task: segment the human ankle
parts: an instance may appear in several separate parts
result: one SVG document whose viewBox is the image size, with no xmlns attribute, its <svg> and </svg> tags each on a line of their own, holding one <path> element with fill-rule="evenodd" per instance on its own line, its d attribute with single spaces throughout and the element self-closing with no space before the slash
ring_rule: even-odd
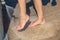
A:
<svg viewBox="0 0 60 40">
<path fill-rule="evenodd" d="M 21 19 L 25 19 L 30 17 L 27 15 L 23 15 L 25 16 L 20 16 Z"/>
<path fill-rule="evenodd" d="M 43 21 L 46 19 L 42 18 L 38 18 L 38 20 L 42 22 Z"/>
</svg>

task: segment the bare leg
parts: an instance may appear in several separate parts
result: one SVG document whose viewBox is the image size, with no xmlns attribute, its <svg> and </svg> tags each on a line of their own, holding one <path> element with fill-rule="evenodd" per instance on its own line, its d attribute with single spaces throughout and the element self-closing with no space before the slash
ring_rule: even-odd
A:
<svg viewBox="0 0 60 40">
<path fill-rule="evenodd" d="M 16 30 L 20 30 L 24 28 L 25 23 L 28 21 L 29 17 L 26 13 L 26 0 L 18 0 L 19 5 L 20 9 L 20 12 L 19 16 L 20 14 L 19 24 L 16 28 Z"/>
<path fill-rule="evenodd" d="M 45 23 L 45 19 L 43 17 L 43 13 L 42 4 L 42 0 L 34 0 L 35 7 L 37 11 L 38 17 L 38 19 L 34 22 L 33 22 L 28 26 L 30 27 L 35 26 L 39 24 L 44 24 Z"/>
</svg>

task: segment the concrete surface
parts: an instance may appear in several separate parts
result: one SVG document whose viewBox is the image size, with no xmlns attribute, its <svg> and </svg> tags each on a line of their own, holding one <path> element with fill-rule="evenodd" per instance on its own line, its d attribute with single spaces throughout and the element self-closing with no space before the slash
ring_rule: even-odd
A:
<svg viewBox="0 0 60 40">
<path fill-rule="evenodd" d="M 19 32 L 14 28 L 18 25 L 19 11 L 19 7 L 17 3 L 16 7 L 14 11 L 14 14 L 13 15 L 18 18 L 16 19 L 12 18 L 11 23 L 10 21 L 9 31 L 8 29 L 9 40 L 60 40 L 60 0 L 57 0 L 57 5 L 55 6 L 51 6 L 50 2 L 48 5 L 44 6 L 43 5 L 44 12 L 44 16 L 46 20 L 46 23 L 42 25 L 37 25 L 36 27 L 30 28 L 28 27 L 25 31 L 21 32 Z M 31 15 L 30 13 L 30 18 L 31 22 L 36 20 L 37 18 L 36 12 L 35 11 L 33 7 L 34 6 L 31 6 L 29 7 L 30 11 Z M 28 0 L 27 2 L 29 2 Z"/>
</svg>

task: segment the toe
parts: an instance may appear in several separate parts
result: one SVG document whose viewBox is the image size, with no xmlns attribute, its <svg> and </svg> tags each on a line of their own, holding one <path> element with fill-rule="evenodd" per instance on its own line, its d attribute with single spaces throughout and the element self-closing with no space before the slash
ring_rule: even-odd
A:
<svg viewBox="0 0 60 40">
<path fill-rule="evenodd" d="M 17 26 L 16 29 L 16 30 L 20 30 L 24 27 Z"/>
</svg>

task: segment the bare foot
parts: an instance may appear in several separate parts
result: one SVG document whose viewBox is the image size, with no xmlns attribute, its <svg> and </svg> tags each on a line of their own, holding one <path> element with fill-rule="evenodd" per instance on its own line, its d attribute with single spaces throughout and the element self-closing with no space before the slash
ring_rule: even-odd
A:
<svg viewBox="0 0 60 40">
<path fill-rule="evenodd" d="M 29 26 L 29 27 L 33 27 L 40 24 L 44 24 L 45 23 L 45 19 L 41 20 L 42 21 L 38 20 L 34 22 L 32 22 Z"/>
<path fill-rule="evenodd" d="M 28 14 L 26 17 L 22 18 L 20 18 L 19 24 L 16 28 L 16 30 L 20 30 L 23 29 L 26 23 L 29 19 L 29 18 Z"/>
</svg>

